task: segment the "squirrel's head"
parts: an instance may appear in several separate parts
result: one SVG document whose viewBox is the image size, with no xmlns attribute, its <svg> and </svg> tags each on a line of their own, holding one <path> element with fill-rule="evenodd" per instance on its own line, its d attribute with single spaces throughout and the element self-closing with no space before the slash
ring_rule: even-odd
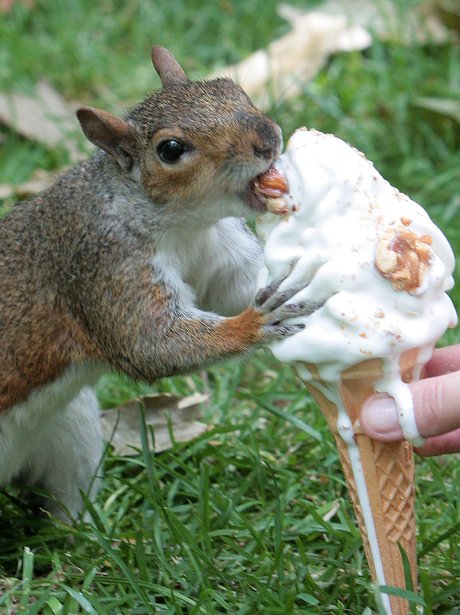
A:
<svg viewBox="0 0 460 615">
<path fill-rule="evenodd" d="M 152 62 L 164 86 L 131 110 L 123 120 L 107 112 L 87 107 L 80 109 L 77 114 L 83 130 L 88 139 L 111 155 L 119 165 L 121 172 L 141 181 L 145 192 L 158 207 L 168 209 L 176 215 L 187 212 L 192 216 L 203 216 L 203 222 L 233 215 L 243 215 L 245 207 L 257 211 L 263 211 L 266 207 L 254 190 L 253 183 L 256 177 L 267 170 L 279 154 L 281 146 L 281 132 L 278 126 L 255 107 L 242 89 L 231 80 L 222 78 L 206 81 L 190 81 L 171 53 L 162 47 L 153 47 Z"/>
</svg>

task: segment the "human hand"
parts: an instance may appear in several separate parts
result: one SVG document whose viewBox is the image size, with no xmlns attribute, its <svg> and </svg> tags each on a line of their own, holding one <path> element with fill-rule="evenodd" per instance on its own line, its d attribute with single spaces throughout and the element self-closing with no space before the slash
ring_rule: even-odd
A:
<svg viewBox="0 0 460 615">
<path fill-rule="evenodd" d="M 427 439 L 424 445 L 416 449 L 417 454 L 428 456 L 460 452 L 460 344 L 435 350 L 432 358 L 426 367 L 423 380 L 410 384 L 413 397 L 416 421 L 420 434 Z M 397 441 L 403 437 L 393 399 L 387 395 L 379 394 L 371 398 L 363 407 L 360 418 L 361 425 L 366 434 L 373 439 L 384 441 Z"/>
</svg>

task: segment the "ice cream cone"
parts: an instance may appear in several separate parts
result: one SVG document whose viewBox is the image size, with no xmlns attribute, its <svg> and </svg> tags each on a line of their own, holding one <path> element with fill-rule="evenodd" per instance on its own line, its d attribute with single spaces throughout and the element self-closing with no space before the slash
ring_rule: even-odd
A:
<svg viewBox="0 0 460 615">
<path fill-rule="evenodd" d="M 416 533 L 414 507 L 415 502 L 413 453 L 411 445 L 406 441 L 386 443 L 370 440 L 359 427 L 359 413 L 366 399 L 375 393 L 375 383 L 382 378 L 382 362 L 378 359 L 370 359 L 343 372 L 336 401 L 328 392 L 328 387 L 320 379 L 317 367 L 310 365 L 306 366 L 313 377 L 313 381 L 305 381 L 306 385 L 323 412 L 335 437 L 355 513 L 363 539 L 366 556 L 375 582 L 405 589 L 406 583 L 402 556 L 398 544 L 402 546 L 409 561 L 414 588 L 417 580 L 416 553 Z M 418 351 L 405 352 L 400 361 L 401 377 L 404 382 L 410 382 L 416 372 Z M 339 403 L 350 419 L 349 426 L 354 428 L 351 437 L 352 446 L 348 446 L 343 436 L 338 432 L 337 423 L 339 412 Z M 402 615 L 409 613 L 409 605 L 406 600 L 395 596 L 384 595 L 388 613 Z M 356 458 L 362 462 L 362 482 L 356 469 Z M 367 501 L 362 501 L 361 493 L 363 483 L 367 492 Z M 369 510 L 371 521 L 365 511 Z"/>
</svg>

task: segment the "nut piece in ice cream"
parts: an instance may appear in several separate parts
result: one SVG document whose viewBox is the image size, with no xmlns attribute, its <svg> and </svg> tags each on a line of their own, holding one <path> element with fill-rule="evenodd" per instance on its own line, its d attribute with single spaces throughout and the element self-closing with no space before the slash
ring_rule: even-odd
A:
<svg viewBox="0 0 460 615">
<path fill-rule="evenodd" d="M 269 212 L 279 215 L 287 214 L 290 211 L 285 197 L 289 190 L 287 182 L 285 178 L 275 166 L 271 166 L 267 171 L 257 177 L 254 181 L 253 186 L 254 192 L 264 203 Z"/>
<path fill-rule="evenodd" d="M 375 260 L 375 266 L 379 273 L 390 281 L 394 290 L 413 292 L 422 285 L 424 276 L 430 265 L 432 253 L 431 247 L 432 239 L 430 235 L 418 235 L 406 229 L 398 229 L 389 233 L 377 242 Z"/>
</svg>

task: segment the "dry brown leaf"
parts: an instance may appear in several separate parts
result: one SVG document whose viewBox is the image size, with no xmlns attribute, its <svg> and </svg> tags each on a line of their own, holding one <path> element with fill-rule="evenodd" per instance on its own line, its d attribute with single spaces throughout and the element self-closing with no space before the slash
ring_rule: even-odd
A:
<svg viewBox="0 0 460 615">
<path fill-rule="evenodd" d="M 145 419 L 147 426 L 153 427 L 155 452 L 161 452 L 172 447 L 170 429 L 172 429 L 173 439 L 178 442 L 186 442 L 195 438 L 207 430 L 209 426 L 198 420 L 202 415 L 202 405 L 209 397 L 198 393 L 184 398 L 170 394 L 151 395 L 135 400 L 117 408 L 103 411 L 101 417 L 103 437 L 112 444 L 117 455 L 134 455 L 142 446 L 140 435 L 140 423 L 139 402 L 144 403 Z"/>
<path fill-rule="evenodd" d="M 454 120 L 460 124 L 460 100 L 435 97 L 419 97 L 414 102 L 415 105 L 445 116 Z"/>
<path fill-rule="evenodd" d="M 0 200 L 11 198 L 13 197 L 15 193 L 14 188 L 15 187 L 9 184 L 0 184 Z"/>
<path fill-rule="evenodd" d="M 64 146 L 68 152 L 72 163 L 81 160 L 83 155 L 78 146 L 79 131 L 74 106 L 66 102 L 60 94 L 44 79 L 37 84 L 34 96 L 27 96 L 16 92 L 6 93 L 0 93 L 0 121 L 26 138 L 35 140 L 47 147 Z"/>
<path fill-rule="evenodd" d="M 18 185 L 6 184 L 0 184 L 0 200 L 7 199 L 24 200 L 22 199 L 31 198 L 49 187 L 55 180 L 57 176 L 66 169 L 62 169 L 52 172 L 41 169 L 37 169 L 28 180 Z"/>
<path fill-rule="evenodd" d="M 267 98 L 267 91 L 274 98 L 286 99 L 295 95 L 300 91 L 304 83 L 313 77 L 324 65 L 330 55 L 342 51 L 367 48 L 371 43 L 371 37 L 361 26 L 350 23 L 344 15 L 329 15 L 315 10 L 299 16 L 284 6 L 281 10 L 284 17 L 291 22 L 292 32 L 272 42 L 267 48 L 256 52 L 238 64 L 221 69 L 213 76 L 227 76 L 239 83 L 258 106 L 264 108 L 271 102 Z"/>
<path fill-rule="evenodd" d="M 322 4 L 316 7 L 317 10 L 330 15 L 340 15 L 346 18 L 350 23 L 361 26 L 382 40 L 391 40 L 407 45 L 433 43 L 441 44 L 452 40 L 452 33 L 444 24 L 438 9 L 439 0 L 429 0 L 411 7 L 402 7 L 392 0 L 380 0 L 376 2 L 369 2 L 369 0 L 325 0 Z M 303 14 L 297 9 L 292 9 L 291 14 Z"/>
<path fill-rule="evenodd" d="M 434 0 L 435 8 L 442 23 L 452 30 L 456 31 L 457 37 L 457 41 L 460 33 L 460 5 L 459 0 Z"/>
<path fill-rule="evenodd" d="M 265 49 L 258 50 L 240 63 L 222 68 L 212 76 L 228 76 L 242 86 L 258 106 L 265 109 L 276 98 L 286 99 L 297 95 L 305 83 L 318 73 L 332 54 L 368 48 L 372 43 L 372 34 L 384 40 L 396 40 L 404 44 L 423 44 L 429 42 L 441 43 L 452 40 L 453 33 L 444 25 L 434 2 L 430 1 L 404 11 L 403 21 L 393 0 L 382 0 L 376 3 L 365 0 L 327 0 L 312 11 L 306 12 L 286 4 L 281 4 L 278 9 L 281 16 L 289 22 L 292 28 L 290 33 L 274 41 Z"/>
<path fill-rule="evenodd" d="M 15 3 L 20 4 L 30 10 L 35 6 L 35 0 L 0 0 L 0 13 L 7 13 L 11 11 L 13 6 Z"/>
</svg>

